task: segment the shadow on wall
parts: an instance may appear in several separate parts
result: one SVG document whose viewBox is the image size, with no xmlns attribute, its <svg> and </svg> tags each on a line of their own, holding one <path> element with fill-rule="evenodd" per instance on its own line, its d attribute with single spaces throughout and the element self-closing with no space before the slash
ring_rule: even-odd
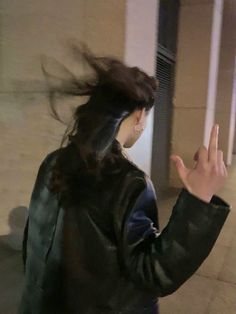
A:
<svg viewBox="0 0 236 314">
<path fill-rule="evenodd" d="M 22 251 L 23 232 L 27 218 L 28 214 L 28 208 L 24 206 L 20 206 L 13 208 L 10 212 L 8 222 L 10 228 L 10 232 L 9 234 L 0 236 L 0 241 L 3 245 L 4 244 L 12 249 L 18 251 Z"/>
<path fill-rule="evenodd" d="M 28 214 L 28 209 L 24 206 L 19 206 L 11 209 L 8 219 L 8 223 L 10 228 L 9 234 L 3 235 L 0 236 L 0 276 L 1 280 L 0 295 L 0 313 L 9 314 L 16 313 L 19 305 L 23 289 L 24 277 L 23 269 L 22 250 L 22 246 L 23 234 L 24 228 Z"/>
</svg>

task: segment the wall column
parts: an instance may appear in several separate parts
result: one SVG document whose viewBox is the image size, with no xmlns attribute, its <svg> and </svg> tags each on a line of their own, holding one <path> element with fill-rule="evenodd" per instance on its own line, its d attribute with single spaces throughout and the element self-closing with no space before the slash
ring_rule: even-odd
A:
<svg viewBox="0 0 236 314">
<path fill-rule="evenodd" d="M 215 120 L 220 124 L 219 147 L 223 150 L 225 165 L 230 165 L 232 161 L 233 148 L 235 132 L 236 98 L 236 65 L 235 61 L 236 47 L 236 35 L 235 22 L 236 18 L 235 14 L 236 10 L 236 0 L 225 0 L 224 12 L 223 14 L 222 37 L 219 70 L 219 77 L 217 89 L 216 107 Z"/>
</svg>

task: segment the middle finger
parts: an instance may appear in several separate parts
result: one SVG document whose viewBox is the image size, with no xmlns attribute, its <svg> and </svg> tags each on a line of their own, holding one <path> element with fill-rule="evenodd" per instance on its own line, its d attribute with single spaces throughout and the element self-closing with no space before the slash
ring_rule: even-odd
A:
<svg viewBox="0 0 236 314">
<path fill-rule="evenodd" d="M 217 162 L 217 158 L 218 142 L 218 128 L 219 128 L 218 124 L 216 124 L 212 127 L 211 134 L 209 142 L 208 153 L 208 161 L 212 163 L 216 163 Z"/>
</svg>

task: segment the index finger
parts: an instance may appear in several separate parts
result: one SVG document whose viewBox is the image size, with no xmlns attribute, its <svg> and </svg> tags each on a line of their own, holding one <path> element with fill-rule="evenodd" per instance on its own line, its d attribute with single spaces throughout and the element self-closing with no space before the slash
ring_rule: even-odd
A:
<svg viewBox="0 0 236 314">
<path fill-rule="evenodd" d="M 208 152 L 208 161 L 213 163 L 216 162 L 217 162 L 217 158 L 218 142 L 218 134 L 219 126 L 220 125 L 216 124 L 212 127 L 209 143 Z"/>
</svg>

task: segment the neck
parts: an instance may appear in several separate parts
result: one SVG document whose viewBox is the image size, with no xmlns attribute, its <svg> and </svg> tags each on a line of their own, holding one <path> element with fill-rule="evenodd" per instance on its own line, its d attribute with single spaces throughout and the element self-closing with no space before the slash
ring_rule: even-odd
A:
<svg viewBox="0 0 236 314">
<path fill-rule="evenodd" d="M 126 141 L 126 138 L 125 133 L 124 135 L 121 129 L 120 129 L 117 134 L 116 139 L 120 144 L 122 147 L 123 148 Z"/>
</svg>

